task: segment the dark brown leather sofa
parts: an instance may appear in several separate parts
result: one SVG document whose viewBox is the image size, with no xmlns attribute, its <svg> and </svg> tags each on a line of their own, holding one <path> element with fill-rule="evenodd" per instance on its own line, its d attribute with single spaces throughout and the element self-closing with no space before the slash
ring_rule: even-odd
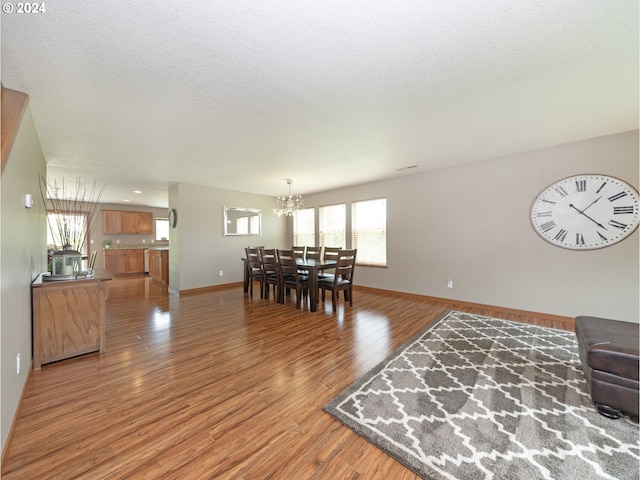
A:
<svg viewBox="0 0 640 480">
<path fill-rule="evenodd" d="M 587 316 L 579 316 L 574 323 L 579 346 L 579 354 L 593 402 L 601 414 L 610 418 L 619 418 L 622 413 L 638 416 L 640 395 L 639 380 L 640 363 L 639 358 L 639 324 Z"/>
</svg>

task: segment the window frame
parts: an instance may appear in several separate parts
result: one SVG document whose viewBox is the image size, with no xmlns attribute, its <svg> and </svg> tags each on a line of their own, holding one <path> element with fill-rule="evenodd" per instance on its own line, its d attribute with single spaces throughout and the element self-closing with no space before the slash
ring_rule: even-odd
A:
<svg viewBox="0 0 640 480">
<path fill-rule="evenodd" d="M 170 222 L 168 217 L 154 217 L 154 224 L 155 230 L 154 235 L 155 241 L 167 241 L 169 238 L 170 226 Z M 158 229 L 158 222 L 166 222 L 166 231 L 167 235 L 166 238 L 159 237 L 160 233 L 162 232 L 163 228 Z"/>
</svg>

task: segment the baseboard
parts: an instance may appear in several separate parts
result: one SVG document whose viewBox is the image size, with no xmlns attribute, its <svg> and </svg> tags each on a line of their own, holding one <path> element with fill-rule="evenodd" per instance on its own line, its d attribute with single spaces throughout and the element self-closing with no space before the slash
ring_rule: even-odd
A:
<svg viewBox="0 0 640 480">
<path fill-rule="evenodd" d="M 4 465 L 5 455 L 12 440 L 15 425 L 21 409 L 26 388 L 29 382 L 30 376 L 33 370 L 33 361 L 29 362 L 29 366 L 23 386 L 22 390 L 17 406 L 8 434 L 6 441 L 2 450 L 2 454 L 0 460 L 0 471 L 2 471 Z"/>
<path fill-rule="evenodd" d="M 462 305 L 471 309 L 476 308 L 493 311 L 498 316 L 500 313 L 512 316 L 535 317 L 553 325 L 558 328 L 570 331 L 574 330 L 575 322 L 575 318 L 558 315 L 499 306 L 471 302 L 403 292 L 356 285 L 353 287 L 357 290 L 367 291 L 378 294 L 394 296 L 396 299 L 400 296 L 430 303 L 441 303 L 445 306 L 449 306 L 454 308 L 458 308 Z M 240 287 L 244 284 L 241 282 L 209 286 L 172 292 L 176 294 L 180 297 L 205 293 L 211 293 Z"/>
<path fill-rule="evenodd" d="M 243 282 L 236 282 L 232 283 L 217 285 L 202 287 L 191 289 L 181 290 L 177 293 L 180 297 L 204 293 L 211 293 L 231 289 L 241 287 L 243 286 Z"/>
<path fill-rule="evenodd" d="M 498 316 L 500 313 L 512 316 L 535 317 L 546 322 L 553 324 L 558 328 L 570 331 L 573 331 L 575 327 L 575 318 L 558 315 L 499 306 L 483 304 L 459 300 L 395 291 L 362 286 L 354 286 L 354 289 L 366 291 L 383 295 L 391 295 L 396 298 L 402 296 L 416 300 L 422 300 L 429 303 L 441 303 L 447 306 L 458 308 L 462 305 L 471 309 L 476 308 L 484 310 L 493 310 Z"/>
</svg>

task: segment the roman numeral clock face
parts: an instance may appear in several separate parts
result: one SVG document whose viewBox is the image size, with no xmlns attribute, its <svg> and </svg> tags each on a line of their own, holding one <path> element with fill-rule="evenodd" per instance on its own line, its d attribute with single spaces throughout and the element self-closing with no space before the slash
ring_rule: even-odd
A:
<svg viewBox="0 0 640 480">
<path fill-rule="evenodd" d="M 544 239 L 554 245 L 575 250 L 588 250 L 606 247 L 619 242 L 633 233 L 638 226 L 639 210 L 639 199 L 637 190 L 626 182 L 611 176 L 586 174 L 565 178 L 549 186 L 538 195 L 532 205 L 530 213 L 531 222 L 536 232 Z"/>
</svg>

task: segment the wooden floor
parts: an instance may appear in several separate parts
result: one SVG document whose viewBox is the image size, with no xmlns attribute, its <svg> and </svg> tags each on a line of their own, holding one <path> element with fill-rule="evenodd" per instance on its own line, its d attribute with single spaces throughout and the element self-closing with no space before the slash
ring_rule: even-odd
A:
<svg viewBox="0 0 640 480">
<path fill-rule="evenodd" d="M 414 474 L 320 410 L 323 405 L 448 308 L 561 328 L 568 325 L 551 325 L 539 317 L 446 303 L 415 296 L 392 295 L 366 289 L 355 289 L 353 309 L 341 301 L 336 314 L 332 313 L 330 300 L 314 314 L 306 308 L 297 312 L 293 296 L 283 305 L 243 293 L 242 287 L 176 297 L 149 277 L 114 279 L 107 305 L 107 351 L 47 365 L 30 375 L 2 468 L 2 480 L 27 479 L 312 479 L 418 479 Z"/>
</svg>

